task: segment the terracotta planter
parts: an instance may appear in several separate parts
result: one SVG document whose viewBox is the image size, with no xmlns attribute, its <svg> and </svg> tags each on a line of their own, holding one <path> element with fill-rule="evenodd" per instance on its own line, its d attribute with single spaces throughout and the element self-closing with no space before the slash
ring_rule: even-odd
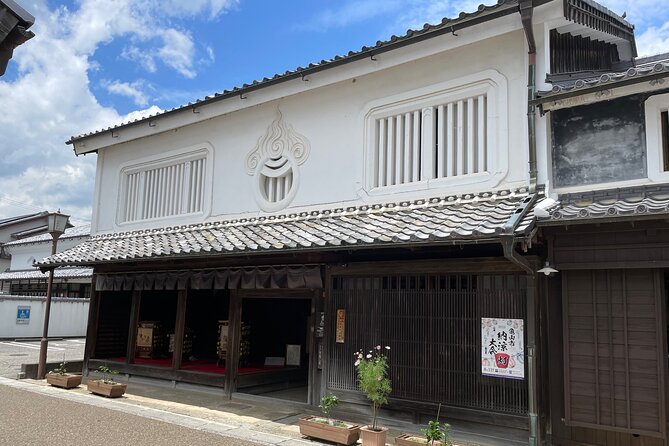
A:
<svg viewBox="0 0 669 446">
<path fill-rule="evenodd" d="M 388 428 L 380 428 L 380 431 L 376 431 L 372 430 L 371 426 L 365 426 L 360 429 L 360 432 L 363 446 L 385 446 L 386 442 Z"/>
<path fill-rule="evenodd" d="M 96 394 L 112 398 L 116 398 L 121 396 L 125 393 L 127 386 L 126 384 L 114 383 L 116 384 L 107 384 L 102 381 L 98 380 L 89 380 L 87 384 L 88 390 L 93 393 Z"/>
<path fill-rule="evenodd" d="M 82 375 L 63 374 L 65 375 L 53 374 L 46 374 L 46 379 L 47 383 L 53 386 L 69 389 L 77 387 L 81 384 L 82 378 Z"/>
<path fill-rule="evenodd" d="M 318 422 L 313 420 L 320 417 L 309 416 L 301 418 L 298 422 L 299 428 L 302 435 L 344 445 L 351 445 L 357 442 L 360 434 L 360 425 L 351 425 L 347 423 L 347 427 L 339 426 L 334 426 Z"/>
<path fill-rule="evenodd" d="M 427 441 L 426 441 L 425 437 L 417 435 L 409 434 L 402 434 L 402 435 L 395 437 L 395 446 L 412 446 L 427 445 Z M 442 446 L 444 444 L 440 441 L 435 441 L 434 445 Z"/>
</svg>

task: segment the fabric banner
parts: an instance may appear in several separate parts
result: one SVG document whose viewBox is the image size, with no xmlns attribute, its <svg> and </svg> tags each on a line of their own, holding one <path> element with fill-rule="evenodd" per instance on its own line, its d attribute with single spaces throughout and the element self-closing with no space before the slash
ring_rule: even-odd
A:
<svg viewBox="0 0 669 446">
<path fill-rule="evenodd" d="M 96 279 L 96 291 L 161 290 L 182 290 L 187 288 L 200 290 L 209 289 L 262 289 L 303 288 L 314 289 L 323 287 L 321 271 L 320 266 L 285 266 L 281 267 L 231 268 L 212 270 L 202 270 L 122 274 L 97 274 Z"/>
</svg>

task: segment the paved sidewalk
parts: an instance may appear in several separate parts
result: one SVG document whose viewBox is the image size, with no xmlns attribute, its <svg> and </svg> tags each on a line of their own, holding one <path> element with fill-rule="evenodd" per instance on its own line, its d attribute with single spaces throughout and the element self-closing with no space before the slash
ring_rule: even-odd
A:
<svg viewBox="0 0 669 446">
<path fill-rule="evenodd" d="M 203 387 L 186 385 L 176 389 L 169 386 L 157 386 L 153 381 L 145 383 L 141 379 L 133 378 L 128 384 L 128 393 L 119 399 L 109 399 L 89 394 L 84 383 L 78 389 L 66 390 L 48 386 L 45 381 L 29 380 L 18 381 L 0 377 L 0 385 L 74 402 L 139 416 L 216 435 L 267 445 L 296 446 L 319 446 L 323 443 L 300 436 L 297 420 L 305 414 L 316 414 L 318 409 L 314 407 L 263 398 L 239 395 L 231 400 L 224 398 L 221 389 L 209 389 L 203 393 Z M 527 437 L 523 438 L 523 433 L 511 429 L 488 426 L 483 433 L 480 425 L 464 422 L 452 423 L 452 437 L 457 446 L 527 446 Z M 421 426 L 398 420 L 384 419 L 383 424 L 389 428 L 388 443 L 392 444 L 395 435 L 404 432 L 418 433 Z"/>
</svg>

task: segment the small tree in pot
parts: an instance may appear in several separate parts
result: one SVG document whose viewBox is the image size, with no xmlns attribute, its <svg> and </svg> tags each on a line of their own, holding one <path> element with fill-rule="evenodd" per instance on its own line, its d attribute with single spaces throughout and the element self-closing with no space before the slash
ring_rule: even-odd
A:
<svg viewBox="0 0 669 446">
<path fill-rule="evenodd" d="M 46 376 L 46 380 L 50 385 L 67 389 L 78 387 L 81 383 L 82 379 L 82 376 L 68 373 L 67 370 L 65 359 L 63 359 L 59 366 L 50 372 Z"/>
<path fill-rule="evenodd" d="M 387 433 L 387 428 L 380 428 L 378 425 L 378 412 L 380 407 L 388 403 L 388 397 L 392 390 L 391 384 L 388 374 L 388 358 L 386 354 L 390 349 L 389 345 L 383 348 L 378 345 L 364 354 L 362 350 L 355 353 L 356 357 L 355 365 L 357 369 L 358 385 L 360 389 L 367 397 L 371 401 L 372 415 L 372 425 L 361 428 L 361 433 L 363 446 L 384 446 Z"/>
<path fill-rule="evenodd" d="M 319 407 L 324 417 L 308 416 L 301 418 L 298 422 L 301 434 L 306 436 L 320 439 L 343 445 L 351 445 L 357 442 L 360 432 L 360 426 L 355 424 L 348 423 L 330 418 L 330 411 L 339 404 L 340 400 L 336 395 L 328 395 L 322 396 Z"/>
</svg>

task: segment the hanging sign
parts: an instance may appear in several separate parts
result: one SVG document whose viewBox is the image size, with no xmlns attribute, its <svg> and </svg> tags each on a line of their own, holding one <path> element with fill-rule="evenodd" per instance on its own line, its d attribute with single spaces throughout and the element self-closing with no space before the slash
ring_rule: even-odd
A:
<svg viewBox="0 0 669 446">
<path fill-rule="evenodd" d="M 344 343 L 345 337 L 345 309 L 337 309 L 336 316 L 336 324 L 335 343 Z"/>
<path fill-rule="evenodd" d="M 524 345 L 524 319 L 481 318 L 481 337 L 482 341 L 481 370 L 482 375 L 518 379 L 524 379 L 524 362 L 525 358 Z"/>
</svg>

